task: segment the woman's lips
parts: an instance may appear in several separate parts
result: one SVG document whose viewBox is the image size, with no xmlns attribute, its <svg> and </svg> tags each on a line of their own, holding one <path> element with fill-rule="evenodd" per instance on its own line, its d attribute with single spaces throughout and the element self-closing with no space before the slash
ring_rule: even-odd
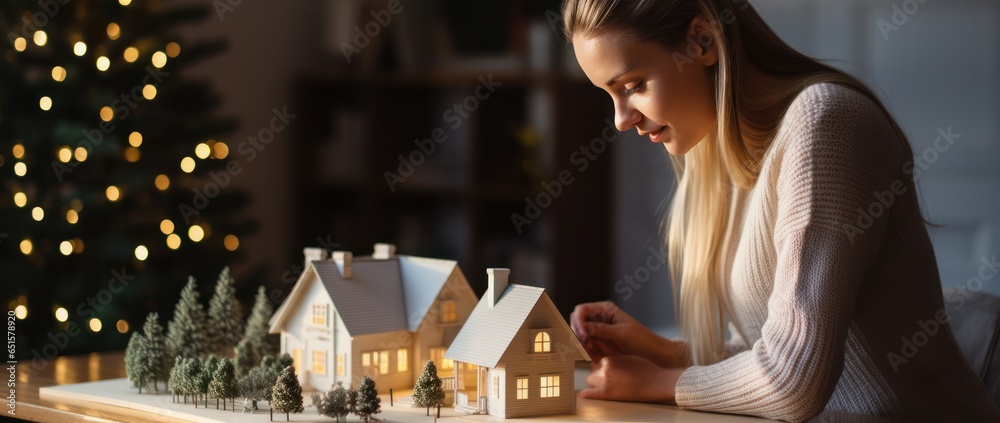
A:
<svg viewBox="0 0 1000 423">
<path fill-rule="evenodd" d="M 667 127 L 661 127 L 661 128 L 655 131 L 649 133 L 649 137 L 652 142 L 657 143 L 661 142 L 662 140 L 661 139 L 663 132 L 666 128 Z"/>
</svg>

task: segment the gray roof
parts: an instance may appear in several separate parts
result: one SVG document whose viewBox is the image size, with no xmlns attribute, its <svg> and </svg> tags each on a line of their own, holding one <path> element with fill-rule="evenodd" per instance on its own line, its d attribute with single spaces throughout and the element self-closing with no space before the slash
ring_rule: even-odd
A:
<svg viewBox="0 0 1000 423">
<path fill-rule="evenodd" d="M 489 306 L 488 299 L 483 296 L 446 353 L 446 358 L 487 367 L 496 367 L 508 347 L 523 325 L 527 317 L 543 297 L 550 302 L 543 289 L 519 284 L 510 284 L 493 307 Z"/>
<path fill-rule="evenodd" d="M 430 307 L 456 265 L 456 261 L 429 259 L 406 256 L 395 256 L 385 260 L 377 260 L 370 257 L 354 257 L 351 266 L 351 278 L 344 279 L 341 271 L 333 260 L 316 261 L 312 262 L 320 283 L 325 287 L 336 309 L 351 336 L 406 330 L 415 331 L 426 315 Z"/>
</svg>

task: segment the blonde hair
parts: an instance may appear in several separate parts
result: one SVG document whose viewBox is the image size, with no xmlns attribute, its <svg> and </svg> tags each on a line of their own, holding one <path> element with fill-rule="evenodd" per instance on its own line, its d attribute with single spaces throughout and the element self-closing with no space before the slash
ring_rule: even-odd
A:
<svg viewBox="0 0 1000 423">
<path fill-rule="evenodd" d="M 566 0 L 563 6 L 564 30 L 569 41 L 575 36 L 592 37 L 610 30 L 626 31 L 640 42 L 654 41 L 683 52 L 686 45 L 697 41 L 687 35 L 692 22 L 699 14 L 707 19 L 712 40 L 718 47 L 718 62 L 707 70 L 714 81 L 717 122 L 714 131 L 682 158 L 671 157 L 678 184 L 664 223 L 666 247 L 677 312 L 692 364 L 703 365 L 715 363 L 724 358 L 726 325 L 733 317 L 724 284 L 723 255 L 733 234 L 728 233 L 731 194 L 734 188 L 749 189 L 756 183 L 763 157 L 788 107 L 801 90 L 812 84 L 828 82 L 847 86 L 872 99 L 883 111 L 908 149 L 905 135 L 873 92 L 857 79 L 797 52 L 776 35 L 746 0 Z"/>
</svg>

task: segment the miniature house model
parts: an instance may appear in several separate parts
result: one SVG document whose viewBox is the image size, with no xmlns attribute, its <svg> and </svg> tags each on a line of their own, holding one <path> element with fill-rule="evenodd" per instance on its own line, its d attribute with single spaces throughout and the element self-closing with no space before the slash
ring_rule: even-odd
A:
<svg viewBox="0 0 1000 423">
<path fill-rule="evenodd" d="M 327 258 L 325 249 L 305 248 L 305 268 L 288 296 L 270 320 L 270 333 L 280 334 L 280 351 L 292 356 L 300 382 L 324 392 L 337 382 L 356 387 L 358 380 L 366 374 L 372 377 L 380 388 L 412 389 L 426 360 L 434 360 L 443 379 L 453 375 L 454 364 L 442 357 L 475 306 L 476 296 L 455 261 L 396 255 L 394 245 L 376 244 L 372 257 L 353 257 L 352 252 L 334 251 L 331 258 Z"/>
<path fill-rule="evenodd" d="M 574 366 L 577 360 L 591 361 L 589 356 L 543 289 L 524 285 L 508 284 L 509 269 L 488 269 L 489 282 L 487 291 L 444 356 L 454 361 L 457 367 L 455 390 L 455 409 L 472 413 L 484 413 L 501 418 L 508 418 L 575 413 Z"/>
</svg>

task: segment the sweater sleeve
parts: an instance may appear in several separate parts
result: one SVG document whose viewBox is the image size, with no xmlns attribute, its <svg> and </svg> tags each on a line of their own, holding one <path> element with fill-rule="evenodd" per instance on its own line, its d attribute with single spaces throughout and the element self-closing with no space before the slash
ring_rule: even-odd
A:
<svg viewBox="0 0 1000 423">
<path fill-rule="evenodd" d="M 900 167 L 890 164 L 886 151 L 872 136 L 878 107 L 856 92 L 830 96 L 830 85 L 808 88 L 791 104 L 775 142 L 775 167 L 757 182 L 771 187 L 764 200 L 775 206 L 773 239 L 778 258 L 761 337 L 748 349 L 713 365 L 691 367 L 684 371 L 676 385 L 676 403 L 682 407 L 726 413 L 743 414 L 794 422 L 808 420 L 821 412 L 832 394 L 843 368 L 845 342 L 859 288 L 878 254 L 889 218 L 888 211 L 865 227 L 858 227 L 859 213 L 879 201 L 873 194 L 887 190 L 893 177 L 901 177 Z"/>
</svg>

